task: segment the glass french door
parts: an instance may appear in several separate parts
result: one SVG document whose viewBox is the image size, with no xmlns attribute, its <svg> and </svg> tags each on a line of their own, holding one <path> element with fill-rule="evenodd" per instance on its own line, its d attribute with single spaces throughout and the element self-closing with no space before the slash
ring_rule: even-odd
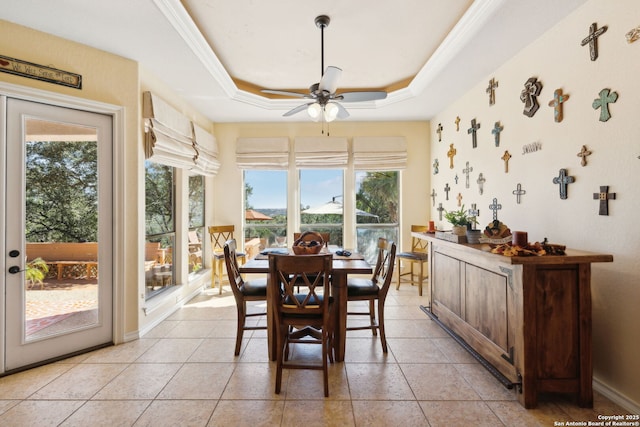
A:
<svg viewBox="0 0 640 427">
<path fill-rule="evenodd" d="M 6 134 L 2 169 L 6 170 L 4 214 L 5 253 L 4 290 L 4 372 L 30 366 L 112 342 L 112 116 L 16 99 L 0 97 L 6 112 Z"/>
</svg>

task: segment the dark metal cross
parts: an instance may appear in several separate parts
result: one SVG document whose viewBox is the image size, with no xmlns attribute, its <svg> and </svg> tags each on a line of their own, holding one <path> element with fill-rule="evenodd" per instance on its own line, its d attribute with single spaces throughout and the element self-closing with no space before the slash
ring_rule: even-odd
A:
<svg viewBox="0 0 640 427">
<path fill-rule="evenodd" d="M 439 162 L 437 158 L 436 158 L 433 164 L 434 171 L 433 174 L 435 175 L 439 173 Z"/>
<path fill-rule="evenodd" d="M 477 137 L 476 135 L 477 131 L 480 127 L 480 123 L 477 123 L 475 118 L 471 120 L 471 128 L 468 129 L 468 134 L 472 134 L 472 147 L 475 148 L 477 147 Z"/>
<path fill-rule="evenodd" d="M 470 168 L 469 163 L 467 160 L 466 164 L 466 168 L 461 171 L 466 175 L 466 178 L 465 187 L 468 188 L 470 187 L 469 180 L 469 173 L 473 171 L 473 167 L 471 167 Z"/>
<path fill-rule="evenodd" d="M 597 38 L 605 32 L 606 32 L 608 27 L 604 26 L 598 29 L 597 27 L 597 23 L 593 22 L 589 29 L 589 35 L 581 41 L 581 46 L 589 45 L 590 57 L 591 61 L 595 61 L 597 59 L 598 55 Z"/>
<path fill-rule="evenodd" d="M 456 174 L 454 178 L 456 184 L 458 184 L 458 182 L 459 178 L 457 174 Z"/>
<path fill-rule="evenodd" d="M 563 103 L 569 99 L 569 94 L 562 94 L 562 89 L 556 89 L 554 92 L 554 98 L 548 104 L 549 106 L 554 107 L 554 121 L 560 123 L 563 119 Z"/>
<path fill-rule="evenodd" d="M 489 104 L 490 106 L 495 104 L 495 90 L 498 86 L 498 82 L 493 78 L 489 81 L 489 84 L 486 90 L 486 93 L 489 94 Z"/>
<path fill-rule="evenodd" d="M 446 200 L 449 200 L 449 192 L 451 189 L 448 183 L 446 183 L 444 190 L 446 194 Z"/>
<path fill-rule="evenodd" d="M 471 220 L 472 225 L 472 229 L 475 229 L 476 225 L 476 220 L 480 213 L 475 202 L 471 205 L 471 209 L 468 210 L 468 214 Z"/>
<path fill-rule="evenodd" d="M 608 121 L 611 117 L 608 106 L 609 103 L 616 103 L 618 96 L 617 92 L 612 92 L 607 88 L 603 88 L 599 93 L 599 98 L 594 99 L 592 106 L 594 110 L 601 108 L 599 120 L 603 122 Z"/>
<path fill-rule="evenodd" d="M 439 137 L 438 139 L 440 143 L 442 139 L 442 135 L 443 127 L 441 123 L 439 123 L 438 125 L 437 132 Z"/>
<path fill-rule="evenodd" d="M 588 150 L 586 146 L 587 145 L 583 145 L 580 152 L 578 153 L 577 154 L 578 157 L 581 157 L 581 166 L 586 166 L 587 164 L 587 156 L 591 155 L 592 153 L 592 151 Z"/>
<path fill-rule="evenodd" d="M 553 183 L 559 185 L 560 199 L 568 199 L 567 191 L 567 187 L 569 183 L 575 182 L 575 178 L 567 175 L 567 169 L 559 169 L 559 176 L 553 178 Z"/>
<path fill-rule="evenodd" d="M 500 143 L 500 134 L 504 127 L 500 126 L 500 122 L 498 121 L 499 122 L 495 122 L 494 127 L 491 132 L 494 136 L 495 146 L 498 147 Z"/>
<path fill-rule="evenodd" d="M 524 115 L 531 117 L 536 113 L 539 108 L 539 105 L 537 101 L 537 97 L 540 93 L 542 88 L 542 84 L 536 80 L 538 78 L 532 77 L 525 82 L 524 88 L 521 92 L 520 99 L 525 105 L 523 112 Z"/>
<path fill-rule="evenodd" d="M 430 195 L 432 199 L 433 203 L 433 206 L 435 206 L 435 199 L 437 195 L 437 192 L 436 194 L 435 189 L 432 189 L 432 191 Z"/>
<path fill-rule="evenodd" d="M 512 194 L 516 195 L 517 203 L 518 204 L 522 203 L 521 202 L 521 196 L 527 193 L 526 192 L 526 191 L 522 189 L 520 182 L 519 184 L 518 182 L 516 190 L 513 191 Z"/>
<path fill-rule="evenodd" d="M 442 221 L 443 217 L 442 211 L 443 213 L 444 209 L 441 202 L 439 205 L 437 209 L 435 210 L 439 211 L 439 220 Z"/>
<path fill-rule="evenodd" d="M 500 204 L 498 204 L 497 198 L 493 198 L 493 202 L 489 207 L 489 209 L 493 211 L 493 219 L 495 222 L 498 218 L 497 217 L 497 211 L 502 209 L 502 205 Z"/>
<path fill-rule="evenodd" d="M 477 181 L 476 181 L 479 186 L 479 192 L 481 196 L 483 193 L 483 185 L 486 181 L 486 180 L 483 175 L 483 173 L 480 173 L 478 178 Z"/>
<path fill-rule="evenodd" d="M 599 209 L 599 215 L 608 215 L 608 200 L 616 200 L 616 193 L 608 193 L 609 186 L 600 186 L 600 193 L 593 193 L 593 200 L 600 200 Z"/>
</svg>

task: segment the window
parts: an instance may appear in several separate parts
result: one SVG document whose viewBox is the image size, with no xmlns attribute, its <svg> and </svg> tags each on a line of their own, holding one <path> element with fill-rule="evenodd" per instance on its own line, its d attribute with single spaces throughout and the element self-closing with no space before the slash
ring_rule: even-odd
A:
<svg viewBox="0 0 640 427">
<path fill-rule="evenodd" d="M 189 210 L 188 214 L 189 218 L 188 247 L 188 252 L 189 274 L 196 273 L 203 269 L 203 263 L 202 256 L 203 252 L 204 220 L 204 195 L 205 177 L 201 175 L 191 175 L 188 179 L 188 202 Z"/>
<path fill-rule="evenodd" d="M 146 300 L 174 285 L 175 279 L 173 265 L 173 255 L 175 247 L 175 177 L 173 167 L 145 161 L 145 229 L 146 237 L 145 260 L 145 272 Z"/>
<path fill-rule="evenodd" d="M 247 170 L 244 173 L 244 191 L 245 217 L 244 235 L 245 239 L 245 251 L 250 259 L 256 255 L 259 250 L 270 247 L 287 247 L 287 170 Z"/>
<path fill-rule="evenodd" d="M 301 204 L 300 221 L 300 232 L 311 230 L 323 233 L 330 233 L 330 245 L 342 246 L 344 221 L 343 209 L 344 169 L 299 169 L 299 191 Z"/>
<path fill-rule="evenodd" d="M 355 179 L 356 185 L 356 215 L 357 249 L 371 263 L 375 263 L 377 252 L 378 237 L 384 237 L 397 243 L 399 232 L 399 171 L 356 171 Z"/>
</svg>

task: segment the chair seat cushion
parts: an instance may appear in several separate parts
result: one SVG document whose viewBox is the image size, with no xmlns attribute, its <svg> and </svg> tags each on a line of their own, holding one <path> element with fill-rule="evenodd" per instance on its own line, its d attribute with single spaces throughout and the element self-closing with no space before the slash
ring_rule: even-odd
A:
<svg viewBox="0 0 640 427">
<path fill-rule="evenodd" d="M 355 278 L 349 278 L 347 282 L 347 296 L 354 296 L 377 295 L 380 289 L 378 285 L 374 283 L 369 279 Z"/>
<path fill-rule="evenodd" d="M 400 258 L 416 260 L 421 261 L 427 261 L 428 259 L 428 255 L 427 253 L 415 252 L 401 252 L 396 255 L 396 258 Z"/>
<path fill-rule="evenodd" d="M 258 279 L 253 279 L 249 281 L 245 281 L 240 288 L 240 292 L 246 296 L 265 296 L 266 298 L 267 292 L 267 278 L 256 278 Z"/>
</svg>

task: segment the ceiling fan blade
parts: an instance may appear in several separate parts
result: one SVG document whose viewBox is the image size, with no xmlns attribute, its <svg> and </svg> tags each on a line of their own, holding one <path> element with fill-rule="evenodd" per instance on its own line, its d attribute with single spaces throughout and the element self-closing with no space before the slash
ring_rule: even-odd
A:
<svg viewBox="0 0 640 427">
<path fill-rule="evenodd" d="M 271 94 L 286 96 L 300 98 L 306 98 L 311 97 L 307 94 L 306 94 L 295 92 L 286 91 L 278 90 L 262 89 L 261 92 Z"/>
<path fill-rule="evenodd" d="M 309 105 L 314 104 L 313 102 L 311 103 L 303 104 L 297 107 L 296 107 L 289 111 L 282 115 L 285 117 L 291 116 L 307 109 Z"/>
<path fill-rule="evenodd" d="M 336 99 L 339 99 L 344 102 L 358 102 L 378 100 L 384 99 L 387 97 L 387 93 L 383 91 L 358 91 L 354 92 L 347 92 L 336 95 Z"/>
<path fill-rule="evenodd" d="M 333 103 L 338 106 L 338 111 L 337 118 L 341 119 L 345 119 L 349 117 L 350 115 L 346 109 L 340 104 L 338 103 Z"/>
<path fill-rule="evenodd" d="M 319 83 L 319 90 L 326 91 L 330 94 L 334 94 L 337 89 L 338 80 L 342 72 L 340 68 L 332 66 L 329 66 L 325 71 Z"/>
</svg>

